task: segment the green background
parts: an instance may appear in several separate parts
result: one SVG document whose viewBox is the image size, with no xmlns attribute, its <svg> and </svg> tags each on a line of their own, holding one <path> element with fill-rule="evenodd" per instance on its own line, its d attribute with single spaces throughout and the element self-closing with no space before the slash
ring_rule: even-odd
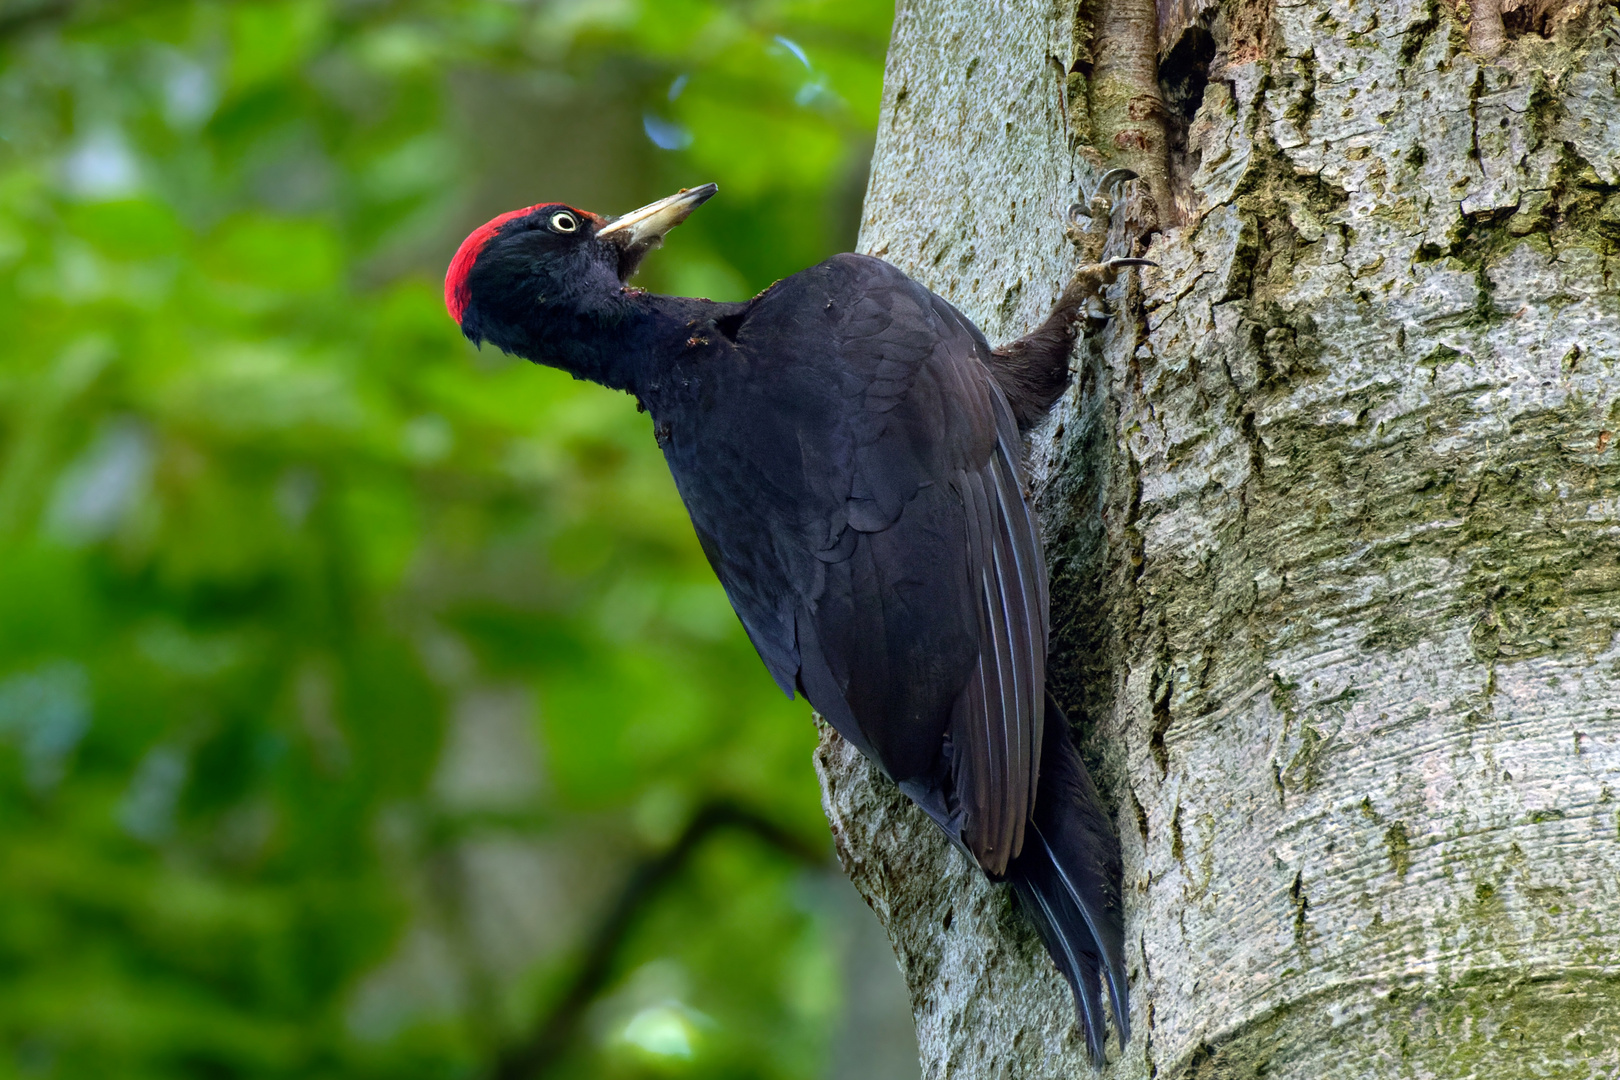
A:
<svg viewBox="0 0 1620 1080">
<path fill-rule="evenodd" d="M 462 235 L 499 211 L 555 199 L 612 215 L 692 183 L 716 180 L 722 191 L 649 260 L 638 285 L 733 300 L 853 243 L 878 104 L 891 0 L 562 0 L 20 3 L 0 5 L 0 1077 L 441 1077 L 485 1075 L 533 1041 L 579 973 L 585 946 L 638 867 L 668 849 L 706 805 L 737 805 L 781 831 L 773 842 L 739 829 L 716 832 L 641 902 L 549 1064 L 553 1076 L 822 1077 L 907 1061 L 903 1003 L 863 1000 L 894 962 L 835 874 L 809 757 L 815 738 L 805 705 L 782 699 L 751 650 L 696 544 L 651 435 L 631 400 L 465 343 L 443 310 L 441 272 Z"/>
</svg>

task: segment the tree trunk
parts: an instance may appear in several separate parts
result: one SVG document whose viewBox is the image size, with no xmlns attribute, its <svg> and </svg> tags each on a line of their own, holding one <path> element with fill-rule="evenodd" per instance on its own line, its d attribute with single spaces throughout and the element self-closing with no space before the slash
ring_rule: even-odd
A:
<svg viewBox="0 0 1620 1080">
<path fill-rule="evenodd" d="M 1416 0 L 1228 0 L 1224 7 L 1160 0 L 1158 71 L 1173 200 L 1148 253 L 1161 264 L 1110 291 L 1111 319 L 1077 349 L 1075 385 L 1030 446 L 1053 583 L 1054 687 L 1073 718 L 1124 845 L 1133 1038 L 1108 1068 L 1117 1077 L 1612 1077 L 1620 1064 L 1620 466 L 1620 15 L 1612 4 L 1507 10 L 1505 46 L 1492 60 L 1470 50 L 1469 8 Z M 960 305 L 997 342 L 1035 325 L 1076 262 L 1062 219 L 1080 184 L 1121 159 L 1091 119 L 1093 16 L 1064 4 L 901 0 L 889 57 L 883 111 L 861 243 Z M 829 819 L 847 870 L 887 928 L 911 990 L 926 1077 L 1090 1076 L 1066 987 L 1003 888 L 991 885 L 850 748 L 825 731 L 817 759 Z"/>
</svg>

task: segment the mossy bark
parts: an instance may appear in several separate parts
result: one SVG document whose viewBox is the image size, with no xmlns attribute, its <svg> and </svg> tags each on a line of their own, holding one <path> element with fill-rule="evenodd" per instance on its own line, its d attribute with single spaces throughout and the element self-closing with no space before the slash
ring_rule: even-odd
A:
<svg viewBox="0 0 1620 1080">
<path fill-rule="evenodd" d="M 1620 13 L 1612 3 L 1567 7 L 1490 59 L 1471 51 L 1456 9 L 1432 0 L 1242 0 L 1200 17 L 1215 46 L 1206 71 L 1159 73 L 1201 89 L 1185 131 L 1186 222 L 1166 225 L 1149 252 L 1162 266 L 1111 291 L 1112 319 L 1077 351 L 1075 385 L 1029 448 L 1053 578 L 1054 686 L 1075 720 L 1125 847 L 1134 1038 L 1107 1070 L 1118 1077 L 1611 1077 L 1620 1067 L 1620 413 Z M 902 0 L 861 243 L 955 301 L 999 341 L 1035 325 L 1073 268 L 1061 215 L 1099 165 L 1066 134 L 1073 8 Z M 1017 911 L 851 750 L 829 735 L 817 753 L 827 809 L 846 868 L 887 925 L 913 996 L 926 1077 L 1088 1076 L 1066 989 Z"/>
</svg>

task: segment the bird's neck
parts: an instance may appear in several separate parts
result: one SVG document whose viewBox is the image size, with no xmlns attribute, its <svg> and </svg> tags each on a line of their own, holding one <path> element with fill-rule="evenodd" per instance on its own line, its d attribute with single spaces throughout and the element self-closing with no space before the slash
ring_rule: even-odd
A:
<svg viewBox="0 0 1620 1080">
<path fill-rule="evenodd" d="M 703 302 L 626 290 L 565 306 L 544 306 L 522 330 L 522 340 L 512 342 L 509 350 L 532 361 L 565 370 L 576 377 L 639 396 L 654 367 L 676 353 L 694 315 L 685 309 Z"/>
</svg>

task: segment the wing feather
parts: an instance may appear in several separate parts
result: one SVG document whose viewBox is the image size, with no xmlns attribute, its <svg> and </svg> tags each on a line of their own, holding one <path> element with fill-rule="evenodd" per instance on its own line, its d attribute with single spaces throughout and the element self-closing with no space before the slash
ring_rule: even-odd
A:
<svg viewBox="0 0 1620 1080">
<path fill-rule="evenodd" d="M 993 813 L 987 815 L 982 862 L 998 874 L 1016 851 L 1016 844 L 1021 841 L 1023 814 L 1018 764 L 1020 724 L 1017 669 L 1010 632 L 1005 585 L 1001 579 L 999 522 L 992 520 L 982 574 L 984 589 L 983 601 L 989 634 L 982 647 L 989 655 L 1001 693 L 995 717 L 999 727 L 1000 743 L 991 745 L 990 766 Z"/>
<path fill-rule="evenodd" d="M 1044 697 L 1044 665 L 1047 633 L 1043 591 L 1044 571 L 1034 521 L 1016 485 L 1017 476 L 1004 444 L 999 444 L 981 470 L 957 478 L 962 493 L 969 554 L 980 595 L 980 653 L 962 706 L 953 716 L 951 736 L 968 751 L 953 758 L 957 794 L 967 811 L 963 818 L 963 842 L 987 871 L 1000 875 L 1023 848 L 1026 821 L 1032 811 L 1038 782 Z"/>
<path fill-rule="evenodd" d="M 1005 730 L 999 730 L 1004 702 L 988 601 L 990 590 L 983 561 L 973 557 L 992 542 L 986 532 L 992 525 L 983 484 L 977 474 L 963 472 L 958 479 L 963 499 L 971 582 L 978 592 L 979 649 L 971 679 L 962 696 L 965 707 L 956 711 L 952 733 L 967 752 L 954 755 L 953 762 L 956 793 L 966 810 L 962 838 L 981 865 L 994 856 L 995 840 L 1000 831 L 1004 796 L 997 782 L 1005 743 Z"/>
<path fill-rule="evenodd" d="M 1038 529 L 1032 513 L 1020 490 L 1016 468 L 1008 455 L 1005 443 L 998 442 L 993 472 L 1002 517 L 1004 550 L 1013 558 L 1012 572 L 1006 578 L 1011 584 L 1009 602 L 1016 615 L 1021 638 L 1016 642 L 1017 654 L 1024 662 L 1018 673 L 1023 703 L 1018 716 L 1030 726 L 1020 731 L 1020 745 L 1026 752 L 1019 765 L 1028 775 L 1031 806 L 1038 782 L 1044 716 L 1045 662 L 1048 645 L 1046 573 L 1040 554 Z"/>
<path fill-rule="evenodd" d="M 1007 536 L 1004 528 L 995 535 L 990 564 L 994 571 L 995 594 L 990 599 L 997 624 L 996 640 L 999 660 L 1004 660 L 1006 667 L 1002 678 L 1010 692 L 1005 697 L 1003 723 L 1006 751 L 1004 756 L 1006 775 L 1006 818 L 1012 827 L 998 837 L 999 849 L 1014 854 L 1022 847 L 1024 822 L 1029 802 L 1029 752 L 1032 740 L 1029 728 L 1033 705 L 1026 664 L 1030 645 L 1026 634 L 1019 640 L 1024 624 L 1023 608 L 1022 582 L 1012 575 L 1008 566 Z"/>
<path fill-rule="evenodd" d="M 995 876 L 1021 851 L 1034 802 L 1041 748 L 1046 630 L 1045 569 L 1034 519 L 1022 496 L 1016 421 L 988 366 L 989 346 L 961 313 L 887 264 L 860 256 L 839 256 L 760 295 L 733 332 L 738 360 L 736 370 L 739 388 L 705 398 L 718 404 L 672 440 L 665 451 L 706 550 L 750 635 L 780 684 L 800 689 Z"/>
</svg>

